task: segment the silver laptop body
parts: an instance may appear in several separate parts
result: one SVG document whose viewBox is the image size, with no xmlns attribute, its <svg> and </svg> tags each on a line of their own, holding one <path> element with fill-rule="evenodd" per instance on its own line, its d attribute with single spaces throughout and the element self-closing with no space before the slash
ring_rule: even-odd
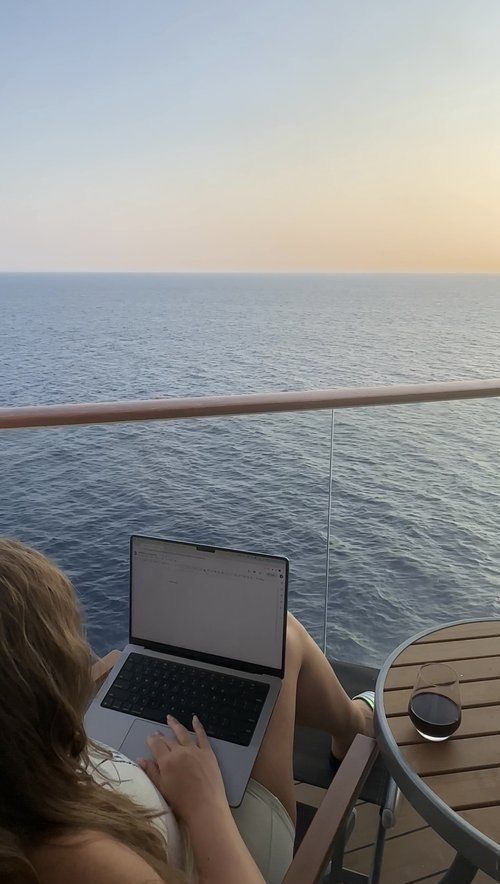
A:
<svg viewBox="0 0 500 884">
<path fill-rule="evenodd" d="M 223 739 L 209 738 L 222 772 L 228 800 L 232 807 L 240 804 L 281 687 L 284 670 L 288 578 L 288 561 L 284 558 L 133 535 L 130 544 L 130 599 L 129 644 L 90 705 L 86 717 L 86 729 L 91 738 L 120 751 L 129 758 L 150 757 L 145 738 L 157 729 L 172 737 L 171 729 L 155 720 L 102 706 L 119 692 L 114 685 L 123 667 L 137 661 L 143 666 L 152 665 L 135 657 L 126 664 L 130 654 L 159 658 L 198 668 L 202 671 L 220 673 L 268 686 L 264 703 L 248 745 L 242 745 Z M 202 722 L 205 714 L 193 708 Z M 265 693 L 259 685 L 255 690 Z"/>
</svg>

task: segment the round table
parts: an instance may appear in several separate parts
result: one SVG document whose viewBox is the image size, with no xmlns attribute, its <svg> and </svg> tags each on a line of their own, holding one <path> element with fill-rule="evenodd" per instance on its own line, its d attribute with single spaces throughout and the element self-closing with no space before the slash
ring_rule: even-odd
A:
<svg viewBox="0 0 500 884">
<path fill-rule="evenodd" d="M 457 851 L 457 856 L 442 882 L 472 882 L 477 869 L 481 869 L 496 880 L 500 880 L 500 619 L 458 621 L 420 633 L 398 647 L 382 667 L 376 686 L 375 713 L 375 732 L 382 756 L 401 791 L 426 822 Z M 462 710 L 462 722 L 456 733 L 445 742 L 433 743 L 424 740 L 415 729 L 408 715 L 408 703 L 420 666 L 430 662 L 447 662 L 459 675 Z"/>
</svg>

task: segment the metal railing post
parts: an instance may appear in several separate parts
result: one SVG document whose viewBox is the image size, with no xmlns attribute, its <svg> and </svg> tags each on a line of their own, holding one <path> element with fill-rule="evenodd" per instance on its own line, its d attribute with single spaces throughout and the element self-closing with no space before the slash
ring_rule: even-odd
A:
<svg viewBox="0 0 500 884">
<path fill-rule="evenodd" d="M 330 436 L 329 482 L 328 489 L 327 523 L 326 544 L 325 578 L 324 613 L 323 646 L 323 651 L 326 656 L 327 654 L 328 607 L 329 601 L 329 579 L 330 557 L 330 535 L 331 519 L 332 497 L 333 461 L 334 423 L 334 411 L 332 408 L 331 413 Z"/>
</svg>

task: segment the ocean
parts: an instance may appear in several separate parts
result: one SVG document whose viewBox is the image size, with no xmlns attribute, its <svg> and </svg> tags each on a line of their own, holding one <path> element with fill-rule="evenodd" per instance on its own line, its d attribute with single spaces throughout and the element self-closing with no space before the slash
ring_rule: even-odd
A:
<svg viewBox="0 0 500 884">
<path fill-rule="evenodd" d="M 500 375 L 500 276 L 440 275 L 1 274 L 0 279 L 0 405 L 18 405 L 490 378 Z M 0 432 L 0 534 L 17 537 L 45 552 L 70 574 L 84 606 L 89 637 L 98 654 L 126 642 L 128 623 L 128 538 L 134 532 L 287 555 L 290 560 L 290 607 L 319 641 L 323 630 L 330 440 L 330 412 L 107 426 Z M 339 659 L 379 664 L 395 645 L 421 628 L 455 618 L 500 614 L 500 401 L 477 401 L 336 411 L 335 418 L 330 546 L 328 652 Z"/>
</svg>

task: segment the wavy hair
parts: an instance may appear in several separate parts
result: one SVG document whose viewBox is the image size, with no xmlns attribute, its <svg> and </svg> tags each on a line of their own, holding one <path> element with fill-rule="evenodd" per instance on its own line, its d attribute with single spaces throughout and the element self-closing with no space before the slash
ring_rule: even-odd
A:
<svg viewBox="0 0 500 884">
<path fill-rule="evenodd" d="M 167 882 L 184 881 L 168 862 L 164 840 L 153 821 L 155 815 L 134 803 L 130 798 L 95 782 L 89 772 L 89 748 L 94 748 L 85 734 L 83 717 L 93 692 L 91 672 L 92 654 L 83 634 L 77 598 L 71 583 L 57 567 L 41 554 L 16 541 L 0 539 L 0 813 L 0 881 L 33 884 L 39 880 L 29 857 L 30 850 L 58 835 L 85 830 L 92 830 L 107 834 L 132 848 Z"/>
</svg>

